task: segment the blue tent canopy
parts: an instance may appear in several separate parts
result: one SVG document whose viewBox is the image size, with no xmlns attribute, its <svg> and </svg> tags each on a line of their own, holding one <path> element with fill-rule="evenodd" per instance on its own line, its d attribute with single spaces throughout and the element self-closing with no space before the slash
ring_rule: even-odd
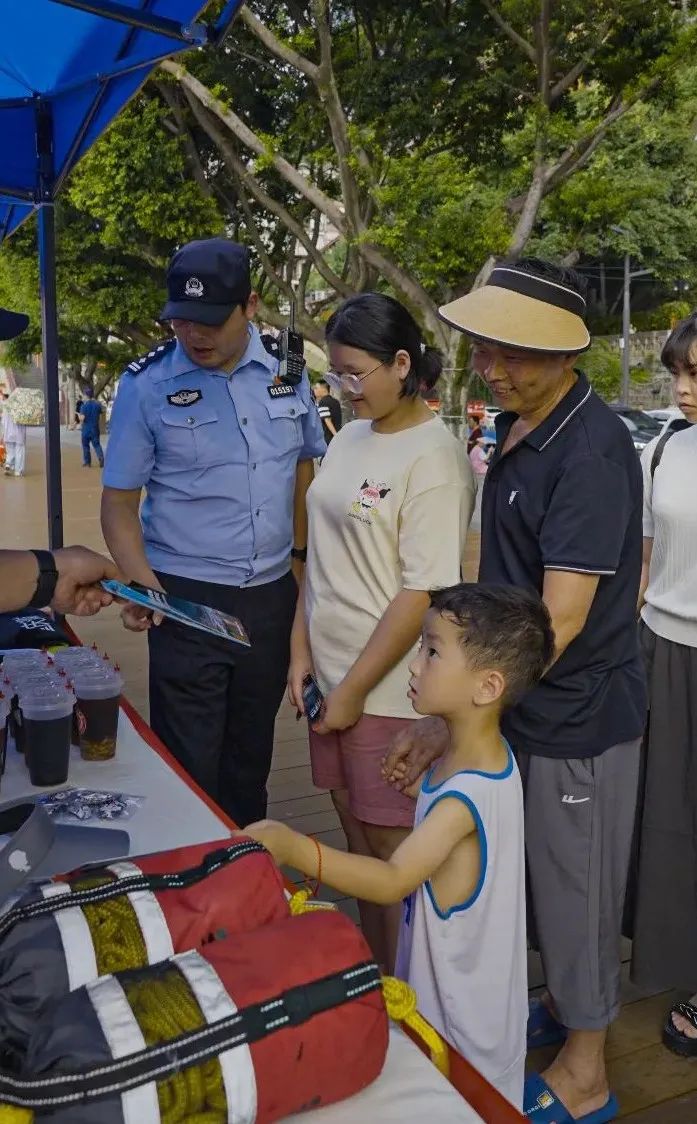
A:
<svg viewBox="0 0 697 1124">
<path fill-rule="evenodd" d="M 220 43 L 230 26 L 243 0 L 227 0 L 213 26 L 197 21 L 209 2 L 201 0 L 20 0 L 4 4 L 0 18 L 0 243 L 37 208 L 39 215 L 39 246 L 42 298 L 43 353 L 47 438 L 47 474 L 50 546 L 62 544 L 62 521 L 53 202 L 66 176 L 163 58 L 192 47 Z"/>
</svg>

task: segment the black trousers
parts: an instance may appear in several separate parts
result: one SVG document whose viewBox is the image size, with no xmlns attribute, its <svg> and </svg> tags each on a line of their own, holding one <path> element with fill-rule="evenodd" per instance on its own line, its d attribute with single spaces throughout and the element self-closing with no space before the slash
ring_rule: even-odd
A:
<svg viewBox="0 0 697 1124">
<path fill-rule="evenodd" d="M 192 778 L 241 827 L 265 817 L 267 802 L 266 785 L 271 765 L 275 720 L 286 684 L 289 661 L 290 635 L 297 597 L 297 584 L 291 572 L 275 582 L 255 587 L 235 588 L 160 573 L 156 574 L 167 593 L 210 606 L 238 617 L 247 629 L 252 645 L 250 650 L 167 620 L 149 631 L 150 675 L 150 726 Z"/>
</svg>

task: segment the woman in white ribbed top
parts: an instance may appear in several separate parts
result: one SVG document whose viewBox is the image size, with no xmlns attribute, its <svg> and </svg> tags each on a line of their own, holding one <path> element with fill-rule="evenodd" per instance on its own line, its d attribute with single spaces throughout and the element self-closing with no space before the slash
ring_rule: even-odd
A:
<svg viewBox="0 0 697 1124">
<path fill-rule="evenodd" d="M 684 1056 L 697 1056 L 697 815 L 697 469 L 697 425 L 693 424 L 675 434 L 652 441 L 642 456 L 644 480 L 644 562 L 641 591 L 641 641 L 647 665 L 650 710 L 645 739 L 645 774 L 631 976 L 638 984 L 658 990 L 676 988 L 692 994 L 690 1002 L 675 1004 L 668 1014 L 662 1036 L 667 1047 Z M 673 377 L 675 399 L 689 423 L 697 423 L 697 316 L 696 312 L 675 327 L 660 356 Z"/>
</svg>

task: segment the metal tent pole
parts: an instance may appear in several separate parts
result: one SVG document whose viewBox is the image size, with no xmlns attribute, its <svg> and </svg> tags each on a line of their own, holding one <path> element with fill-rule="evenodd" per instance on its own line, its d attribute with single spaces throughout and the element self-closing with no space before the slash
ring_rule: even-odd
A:
<svg viewBox="0 0 697 1124">
<path fill-rule="evenodd" d="M 43 375 L 45 406 L 46 477 L 47 483 L 48 536 L 50 549 L 57 549 L 63 545 L 62 477 L 61 466 L 61 440 L 59 402 L 58 342 L 56 280 L 55 229 L 54 205 L 45 203 L 39 207 L 38 226 L 40 284 L 41 298 Z"/>
<path fill-rule="evenodd" d="M 187 24 L 149 12 L 112 0 L 53 0 L 53 2 L 106 19 L 111 19 L 146 31 L 150 31 L 173 39 L 199 45 L 206 45 L 209 33 L 206 25 L 194 22 Z"/>
<path fill-rule="evenodd" d="M 628 252 L 624 257 L 623 313 L 622 335 L 623 339 L 622 366 L 621 404 L 625 406 L 629 405 L 630 371 L 630 345 L 631 339 L 630 335 L 631 323 L 631 260 Z"/>
<path fill-rule="evenodd" d="M 45 446 L 49 548 L 55 549 L 63 546 L 63 530 L 60 417 L 59 413 L 58 334 L 56 280 L 56 256 L 54 194 L 55 182 L 53 118 L 50 102 L 38 96 L 35 101 L 36 111 L 36 146 L 38 161 L 38 236 L 42 331 L 42 348 L 45 420 Z"/>
</svg>

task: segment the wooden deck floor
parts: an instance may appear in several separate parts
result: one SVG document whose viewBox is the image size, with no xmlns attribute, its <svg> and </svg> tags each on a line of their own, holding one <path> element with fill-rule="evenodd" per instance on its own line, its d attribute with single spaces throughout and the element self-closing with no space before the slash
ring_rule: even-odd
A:
<svg viewBox="0 0 697 1124">
<path fill-rule="evenodd" d="M 697 1124 L 697 1061 L 681 1060 L 664 1049 L 660 1039 L 661 1024 L 672 995 L 642 996 L 627 981 L 624 991 L 625 1004 L 620 1018 L 611 1030 L 609 1047 L 611 1082 L 622 1106 L 622 1117 L 634 1124 Z M 311 781 L 306 731 L 285 705 L 277 718 L 273 768 L 269 788 L 269 814 L 338 847 L 345 845 L 328 793 L 315 790 Z M 46 540 L 45 488 L 41 431 L 30 431 L 27 476 L 22 480 L 0 478 L 0 548 L 43 546 Z M 66 543 L 79 542 L 104 550 L 99 523 L 100 478 L 97 469 L 82 470 L 78 434 L 66 433 L 64 437 L 63 460 Z M 115 610 L 107 610 L 98 617 L 80 624 L 80 635 L 84 642 L 95 642 L 119 660 L 125 676 L 127 694 L 138 710 L 147 717 L 147 656 L 144 638 L 123 631 Z M 472 534 L 468 552 L 468 577 L 475 577 L 478 553 L 478 536 Z M 543 983 L 538 957 L 530 955 L 530 983 L 536 987 Z M 547 1060 L 543 1051 L 529 1060 L 537 1068 Z M 340 907 L 355 917 L 355 903 L 343 900 Z M 325 889 L 323 897 L 332 898 L 332 892 Z"/>
</svg>

